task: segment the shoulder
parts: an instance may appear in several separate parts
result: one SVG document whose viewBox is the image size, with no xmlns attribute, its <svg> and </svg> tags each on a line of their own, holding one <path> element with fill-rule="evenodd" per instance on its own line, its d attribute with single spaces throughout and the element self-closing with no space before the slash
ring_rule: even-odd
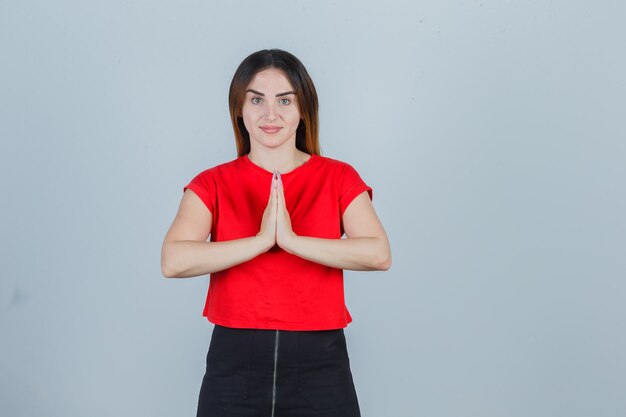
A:
<svg viewBox="0 0 626 417">
<path fill-rule="evenodd" d="M 241 162 L 241 156 L 232 160 L 214 165 L 204 169 L 199 172 L 196 176 L 199 177 L 207 178 L 211 177 L 222 176 L 240 168 Z"/>
<path fill-rule="evenodd" d="M 323 163 L 319 164 L 326 167 L 324 170 L 327 176 L 336 178 L 341 185 L 346 184 L 352 184 L 356 182 L 362 182 L 363 180 L 359 172 L 352 163 L 334 158 L 326 157 L 320 157 Z"/>
<path fill-rule="evenodd" d="M 318 158 L 322 166 L 329 170 L 335 171 L 339 173 L 342 173 L 348 170 L 353 170 L 354 168 L 350 163 L 337 159 L 329 157 L 318 155 Z"/>
</svg>

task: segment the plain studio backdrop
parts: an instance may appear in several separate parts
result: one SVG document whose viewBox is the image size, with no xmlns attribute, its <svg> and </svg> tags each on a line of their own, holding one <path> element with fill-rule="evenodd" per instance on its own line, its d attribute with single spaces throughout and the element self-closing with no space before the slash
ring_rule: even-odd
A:
<svg viewBox="0 0 626 417">
<path fill-rule="evenodd" d="M 160 273 L 160 250 L 187 183 L 199 171 L 237 157 L 227 104 L 228 87 L 237 65 L 249 54 L 263 48 L 282 48 L 300 57 L 316 84 L 320 101 L 320 138 L 323 155 L 351 163 L 375 192 L 373 203 L 390 237 L 394 262 L 389 272 L 345 272 L 346 303 L 354 319 L 345 332 L 363 417 L 597 417 L 626 415 L 626 126 L 626 57 L 624 53 L 626 7 L 622 1 L 309 1 L 4 1 L 0 3 L 1 268 L 0 295 L 0 415 L 10 417 L 194 416 L 212 327 L 201 315 L 210 278 L 166 279 Z"/>
</svg>

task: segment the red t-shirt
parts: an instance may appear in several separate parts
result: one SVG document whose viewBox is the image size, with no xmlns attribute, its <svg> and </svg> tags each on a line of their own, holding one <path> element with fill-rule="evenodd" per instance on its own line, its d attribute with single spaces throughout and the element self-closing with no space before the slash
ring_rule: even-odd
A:
<svg viewBox="0 0 626 417">
<path fill-rule="evenodd" d="M 344 300 L 343 270 L 306 260 L 276 246 L 248 261 L 211 274 L 208 292 L 203 314 L 212 323 L 228 327 L 288 330 L 322 330 L 344 328 L 352 319 Z M 365 183 L 354 168 L 347 163 L 319 155 L 312 155 L 308 161 L 282 176 L 286 204 L 293 230 L 297 235 L 330 239 L 340 239 L 344 233 L 341 217 L 349 204 L 357 196 L 366 190 L 372 200 L 372 188 Z M 213 216 L 210 241 L 224 241 L 254 236 L 259 232 L 263 213 L 268 202 L 271 183 L 273 174 L 252 162 L 246 154 L 231 161 L 206 169 L 195 176 L 182 190 L 190 189 L 199 196 Z"/>
</svg>

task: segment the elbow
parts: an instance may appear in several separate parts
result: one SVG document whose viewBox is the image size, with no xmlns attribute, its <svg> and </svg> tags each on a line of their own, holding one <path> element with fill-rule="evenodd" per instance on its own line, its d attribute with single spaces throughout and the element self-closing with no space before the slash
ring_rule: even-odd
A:
<svg viewBox="0 0 626 417">
<path fill-rule="evenodd" d="M 375 266 L 375 269 L 381 271 L 386 271 L 390 269 L 391 265 L 391 256 L 386 256 L 378 261 Z"/>
<path fill-rule="evenodd" d="M 166 260 L 162 258 L 161 261 L 161 275 L 162 273 L 165 278 L 176 278 L 176 273 L 174 270 Z"/>
<path fill-rule="evenodd" d="M 385 238 L 380 241 L 381 243 L 377 251 L 378 255 L 376 260 L 373 265 L 375 270 L 386 271 L 390 269 L 392 262 L 391 255 L 391 251 L 388 240 Z"/>
<path fill-rule="evenodd" d="M 172 269 L 163 261 L 161 263 L 161 269 L 162 275 L 166 278 L 174 278 L 176 275 Z"/>
<path fill-rule="evenodd" d="M 377 271 L 387 271 L 390 267 L 391 269 L 391 253 L 387 251 L 383 251 L 382 256 L 379 256 L 376 260 L 372 265 L 373 269 Z"/>
<path fill-rule="evenodd" d="M 186 277 L 183 275 L 183 271 L 177 263 L 172 263 L 171 259 L 164 257 L 161 262 L 161 269 L 162 275 L 166 278 L 177 278 Z"/>
<path fill-rule="evenodd" d="M 175 278 L 178 276 L 178 272 L 176 270 L 173 266 L 170 257 L 167 253 L 165 246 L 164 247 L 161 256 L 161 269 L 162 275 L 166 278 Z"/>
</svg>

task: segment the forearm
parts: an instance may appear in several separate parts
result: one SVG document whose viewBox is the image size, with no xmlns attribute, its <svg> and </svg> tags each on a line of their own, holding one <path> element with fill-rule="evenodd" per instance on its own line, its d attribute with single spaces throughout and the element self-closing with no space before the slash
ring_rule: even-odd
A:
<svg viewBox="0 0 626 417">
<path fill-rule="evenodd" d="M 183 241 L 175 241 L 164 243 L 162 254 L 162 271 L 164 276 L 170 278 L 188 278 L 217 272 L 247 261 L 268 250 L 264 243 L 257 236 L 232 240 L 215 242 Z"/>
<path fill-rule="evenodd" d="M 371 237 L 364 237 L 341 239 L 331 239 L 302 236 L 294 236 L 289 242 L 285 251 L 305 259 L 334 268 L 365 271 L 378 270 L 385 270 L 389 268 L 390 262 L 388 243 L 383 239 Z"/>
</svg>

